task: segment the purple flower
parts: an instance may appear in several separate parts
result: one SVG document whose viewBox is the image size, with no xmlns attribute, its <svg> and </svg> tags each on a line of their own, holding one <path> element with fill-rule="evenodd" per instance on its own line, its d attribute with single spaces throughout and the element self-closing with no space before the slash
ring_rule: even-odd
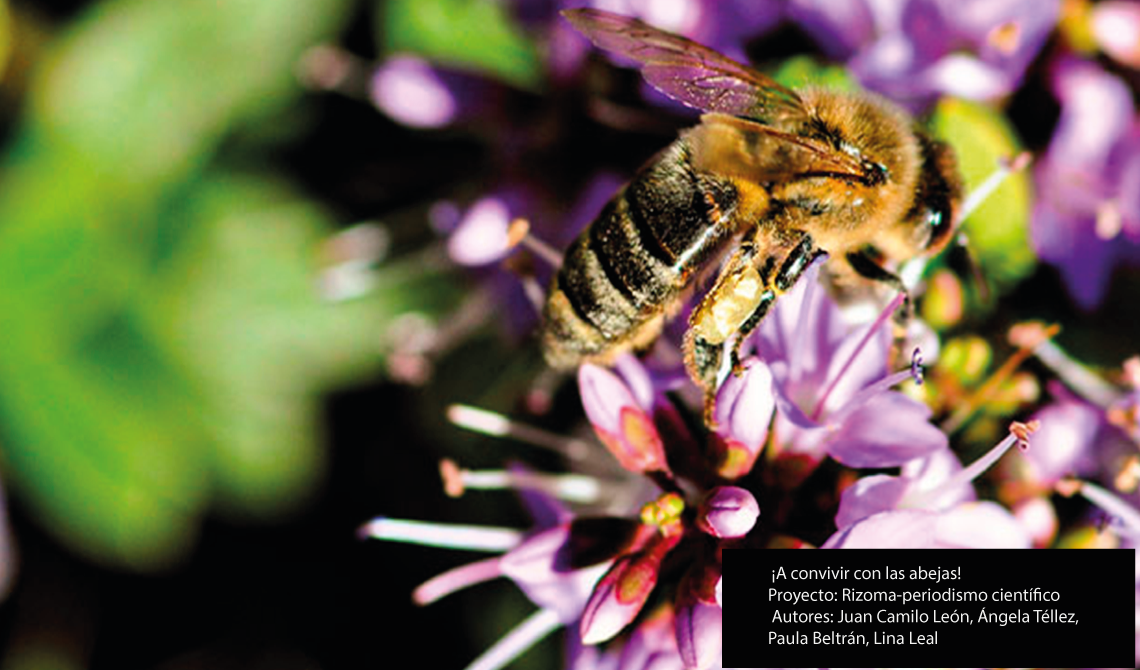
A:
<svg viewBox="0 0 1140 670">
<path fill-rule="evenodd" d="M 684 670 L 678 650 L 675 631 L 673 608 L 662 606 L 647 616 L 624 642 L 612 644 L 603 648 L 572 643 L 569 670 Z"/>
<path fill-rule="evenodd" d="M 1063 477 L 1075 475 L 1086 476 L 1096 471 L 1096 461 L 1093 448 L 1104 421 L 1104 412 L 1067 392 L 1057 384 L 1051 389 L 1058 400 L 1044 407 L 1034 414 L 1034 419 L 1040 422 L 1041 428 L 1034 438 L 1034 448 L 1026 454 L 1026 477 L 1043 488 L 1050 489 Z"/>
<path fill-rule="evenodd" d="M 909 370 L 892 375 L 886 374 L 891 334 L 886 312 L 876 323 L 851 331 L 843 322 L 838 305 L 818 286 L 818 263 L 779 302 L 761 326 L 753 342 L 760 357 L 771 371 L 777 411 L 775 429 L 781 457 L 798 459 L 811 469 L 827 455 L 850 467 L 892 467 L 946 448 L 946 436 L 929 423 L 929 407 L 889 388 L 911 376 Z"/>
<path fill-rule="evenodd" d="M 730 538 L 743 537 L 751 530 L 760 514 L 760 508 L 754 496 L 746 489 L 730 486 L 722 486 L 710 491 L 702 502 L 698 509 L 697 525 L 708 534 L 718 538 Z"/>
<path fill-rule="evenodd" d="M 585 606 L 580 625 L 581 641 L 586 644 L 595 644 L 609 640 L 616 635 L 638 615 L 656 585 L 661 564 L 665 557 L 676 545 L 681 535 L 675 532 L 652 533 L 641 550 L 620 556 L 598 582 Z"/>
<path fill-rule="evenodd" d="M 592 364 L 584 364 L 579 368 L 578 381 L 584 409 L 599 439 L 622 466 L 634 473 L 657 472 L 669 473 L 669 469 L 661 436 L 652 418 L 654 392 L 647 373 L 633 357 L 628 357 L 624 370 L 628 375 L 623 379 L 609 370 Z"/>
<path fill-rule="evenodd" d="M 945 93 L 973 99 L 991 99 L 1011 93 L 1053 29 L 1059 17 L 1060 0 L 910 0 L 899 3 L 827 0 L 790 0 L 788 14 L 833 57 L 848 59 L 848 65 L 863 85 L 911 107 L 920 107 Z"/>
<path fill-rule="evenodd" d="M 680 656 L 685 668 L 710 668 L 717 664 L 721 653 L 722 639 L 722 608 L 716 603 L 707 603 L 694 599 L 679 607 L 675 617 L 675 629 Z"/>
<path fill-rule="evenodd" d="M 1056 510 L 1050 500 L 1042 496 L 1029 498 L 1013 505 L 1012 510 L 1014 516 L 1029 535 L 1035 548 L 1047 548 L 1056 536 L 1059 526 L 1059 522 Z"/>
<path fill-rule="evenodd" d="M 894 388 L 920 371 L 895 369 L 891 316 L 901 295 L 873 323 L 858 325 L 820 288 L 818 263 L 780 300 L 741 351 L 743 365 L 717 389 L 714 428 L 701 426 L 699 392 L 677 370 L 669 335 L 641 360 L 624 354 L 609 367 L 582 365 L 576 377 L 585 415 L 608 455 L 588 457 L 589 469 L 599 475 L 545 475 L 523 470 L 453 474 L 471 488 L 509 485 L 542 504 L 548 491 L 589 509 L 542 505 L 543 527 L 533 535 L 488 533 L 504 555 L 457 568 L 425 584 L 416 594 L 424 602 L 483 579 L 507 576 L 537 605 L 539 611 L 475 662 L 475 668 L 500 668 L 514 652 L 561 625 L 570 629 L 571 667 L 622 670 L 719 667 L 721 659 L 721 550 L 730 546 L 768 547 L 820 543 L 825 547 L 1026 547 L 1051 541 L 1060 520 L 1046 493 L 1066 474 L 1105 478 L 1126 437 L 1140 434 L 1140 394 L 1109 393 L 1111 403 L 1052 392 L 1057 401 L 1034 414 L 1044 425 L 1029 455 L 1007 469 L 996 489 L 1004 505 L 980 498 L 973 482 L 1027 431 L 1015 432 L 982 459 L 963 468 L 924 404 Z M 945 93 L 986 100 L 1010 94 L 1056 24 L 1060 1 L 791 0 L 763 2 L 596 0 L 586 4 L 616 11 L 682 34 L 744 61 L 743 45 L 781 19 L 796 21 L 834 58 L 843 59 L 865 85 L 916 108 Z M 461 123 L 469 98 L 461 81 L 423 63 L 395 57 L 372 78 L 376 104 L 402 123 L 424 128 L 450 126 L 488 141 L 498 170 L 484 196 L 462 207 L 442 201 L 432 210 L 451 259 L 484 281 L 519 280 L 500 263 L 519 247 L 548 262 L 536 271 L 528 263 L 511 261 L 533 303 L 541 303 L 540 285 L 560 259 L 531 232 L 546 235 L 555 248 L 585 226 L 621 181 L 608 175 L 555 190 L 529 167 L 564 137 L 539 113 L 533 128 L 500 119 L 495 131 Z M 1108 270 L 1090 278 L 1082 262 L 1128 260 L 1140 233 L 1140 136 L 1126 85 L 1089 64 L 1067 59 L 1052 74 L 1063 117 L 1038 174 L 1047 196 L 1034 220 L 1040 256 L 1058 265 L 1085 299 L 1099 298 Z M 590 47 L 556 13 L 569 2 L 521 0 L 513 6 L 531 30 L 548 38 L 548 83 L 553 87 L 580 86 Z M 499 426 L 500 434 L 551 444 L 558 438 L 540 430 Z M 601 541 L 608 547 L 584 568 L 568 554 Z M 1119 508 L 1116 530 L 1124 537 L 1140 522 Z M 1105 53 L 1122 53 L 1123 42 L 1102 26 Z M 583 515 L 605 509 L 606 528 L 596 527 Z M 897 468 L 897 474 L 858 475 L 856 468 Z M 938 352 L 937 335 L 926 329 L 926 357 Z M 1090 481 L 1082 492 L 1095 501 L 1102 490 Z M 807 477 L 829 455 L 838 464 Z M 569 468 L 588 461 L 565 450 Z M 801 518 L 822 520 L 809 529 L 795 527 Z M 926 391 L 942 391 L 937 370 Z M 592 437 L 574 443 L 601 452 Z M 467 537 L 471 529 L 451 529 L 454 537 Z"/>
<path fill-rule="evenodd" d="M 846 60 L 858 53 L 863 46 L 871 44 L 881 29 L 879 24 L 888 24 L 887 16 L 877 20 L 875 3 L 868 0 L 854 0 L 847 2 L 832 0 L 790 0 L 787 4 L 787 16 L 814 39 L 819 48 L 830 57 L 837 60 Z"/>
<path fill-rule="evenodd" d="M 947 448 L 922 459 L 917 459 L 906 464 L 898 476 L 874 475 L 861 478 L 843 492 L 839 508 L 835 520 L 837 526 L 843 528 L 880 512 L 913 506 L 917 500 L 921 508 L 944 509 L 963 502 L 975 500 L 974 491 L 968 480 L 959 480 L 932 496 L 928 493 L 942 486 L 963 469 L 956 456 Z"/>
<path fill-rule="evenodd" d="M 1087 18 L 1092 35 L 1101 51 L 1117 61 L 1133 68 L 1140 68 L 1140 5 L 1133 0 L 1105 0 L 1089 7 Z"/>
<path fill-rule="evenodd" d="M 617 596 L 628 596 L 631 579 L 649 576 L 655 579 L 655 572 L 647 573 L 640 564 L 629 570 L 628 565 L 646 554 L 662 558 L 675 541 L 648 527 L 639 527 L 620 519 L 600 519 L 588 523 L 576 522 L 564 523 L 529 536 L 511 530 L 414 522 L 378 517 L 360 529 L 363 537 L 485 551 L 507 551 L 503 555 L 460 566 L 435 577 L 417 588 L 412 598 L 419 604 L 427 604 L 469 586 L 502 576 L 511 579 L 540 609 L 472 663 L 471 668 L 500 668 L 543 637 L 560 627 L 578 622 L 583 614 L 596 624 L 606 617 L 613 619 L 612 611 L 600 611 L 598 593 L 614 595 L 615 591 L 607 590 L 605 578 L 618 585 Z M 642 548 L 641 553 L 627 554 L 615 564 L 612 556 L 583 550 L 597 546 Z"/>
<path fill-rule="evenodd" d="M 1025 461 L 1027 466 L 1005 474 L 1020 487 L 1036 492 L 1050 491 L 1061 478 L 1072 475 L 1097 478 L 1103 481 L 1124 482 L 1116 485 L 1123 490 L 1132 490 L 1140 480 L 1140 458 L 1136 453 L 1136 445 L 1140 443 L 1140 357 L 1133 357 L 1124 362 L 1120 375 L 1125 385 L 1123 389 L 1104 380 L 1099 375 L 1072 358 L 1053 341 L 1047 340 L 1035 345 L 1034 355 L 1060 378 L 1047 384 L 1053 400 L 1039 409 L 1032 418 L 1043 425 L 1034 441 L 1037 446 Z"/>
<path fill-rule="evenodd" d="M 844 492 L 836 520 L 839 530 L 824 544 L 824 548 L 894 547 L 925 548 L 1019 548 L 1032 546 L 1030 535 L 1009 511 L 990 501 L 977 502 L 970 482 L 991 466 L 1015 443 L 1024 443 L 1037 426 L 1014 424 L 1008 437 L 967 468 L 962 468 L 949 450 L 907 464 L 899 476 L 874 475 L 860 480 Z"/>
<path fill-rule="evenodd" d="M 474 202 L 462 215 L 448 237 L 447 247 L 449 256 L 459 265 L 480 266 L 499 261 L 512 251 L 513 247 L 510 234 L 511 212 L 504 198 L 493 195 L 487 195 Z"/>
<path fill-rule="evenodd" d="M 1036 167 L 1039 197 L 1033 210 L 1032 239 L 1039 257 L 1059 268 L 1074 299 L 1085 309 L 1095 308 L 1101 301 L 1112 269 L 1121 262 L 1140 262 L 1140 128 L 1137 124 L 1131 94 L 1124 82 L 1089 62 L 1067 58 L 1056 65 L 1052 79 L 1053 89 L 1061 104 L 1061 117 L 1046 154 Z"/>
<path fill-rule="evenodd" d="M 775 409 L 775 398 L 772 386 L 772 375 L 767 365 L 758 358 L 752 357 L 743 362 L 743 371 L 740 376 L 730 375 L 718 390 L 714 417 L 717 423 L 716 434 L 719 438 L 714 445 L 717 455 L 717 471 L 722 477 L 732 480 L 743 476 L 750 472 L 767 439 L 770 425 Z"/>
<path fill-rule="evenodd" d="M 368 97 L 376 107 L 394 121 L 413 128 L 434 129 L 449 126 L 461 120 L 473 118 L 486 108 L 493 87 L 486 79 L 433 65 L 417 56 L 403 54 L 389 57 L 373 71 L 369 85 Z"/>
</svg>

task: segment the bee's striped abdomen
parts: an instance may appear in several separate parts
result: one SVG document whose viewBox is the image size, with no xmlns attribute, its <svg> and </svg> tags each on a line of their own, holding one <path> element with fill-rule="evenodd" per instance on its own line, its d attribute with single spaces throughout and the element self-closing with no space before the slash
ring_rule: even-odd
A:
<svg viewBox="0 0 1140 670">
<path fill-rule="evenodd" d="M 689 160 L 685 140 L 678 140 L 608 203 L 597 219 L 570 245 L 546 306 L 543 336 L 547 359 L 554 366 L 569 367 L 591 357 L 598 358 L 647 343 L 657 336 L 665 313 L 704 262 L 721 249 L 734 233 L 729 219 L 737 201 L 732 183 L 695 173 Z"/>
</svg>

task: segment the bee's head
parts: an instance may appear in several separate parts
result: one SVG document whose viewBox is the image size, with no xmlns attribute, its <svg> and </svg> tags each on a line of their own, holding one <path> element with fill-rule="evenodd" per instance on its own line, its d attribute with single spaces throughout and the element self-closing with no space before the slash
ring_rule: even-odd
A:
<svg viewBox="0 0 1140 670">
<path fill-rule="evenodd" d="M 916 248 L 928 254 L 933 254 L 945 246 L 956 228 L 956 217 L 962 197 L 962 184 L 955 155 L 950 146 L 919 131 L 918 135 L 922 157 L 922 166 L 919 176 L 914 202 L 906 220 L 913 224 L 914 241 Z"/>
</svg>

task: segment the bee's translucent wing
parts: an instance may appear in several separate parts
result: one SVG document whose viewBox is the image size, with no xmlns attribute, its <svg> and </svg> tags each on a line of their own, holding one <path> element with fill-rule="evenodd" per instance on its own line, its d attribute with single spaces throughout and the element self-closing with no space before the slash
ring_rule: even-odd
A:
<svg viewBox="0 0 1140 670">
<path fill-rule="evenodd" d="M 818 176 L 855 179 L 866 184 L 877 184 L 885 177 L 880 167 L 855 155 L 837 149 L 822 139 L 780 130 L 758 122 L 717 113 L 702 115 L 702 123 L 688 132 L 692 164 L 697 169 L 727 176 L 740 176 L 759 183 L 772 182 L 777 183 L 807 177 Z"/>
<path fill-rule="evenodd" d="M 684 104 L 702 110 L 749 118 L 765 123 L 774 123 L 784 119 L 805 116 L 805 111 L 798 95 L 774 80 L 707 47 L 680 36 L 657 29 L 636 19 L 600 10 L 584 8 L 563 11 L 563 16 L 600 48 L 637 62 L 646 80 L 660 91 Z"/>
</svg>

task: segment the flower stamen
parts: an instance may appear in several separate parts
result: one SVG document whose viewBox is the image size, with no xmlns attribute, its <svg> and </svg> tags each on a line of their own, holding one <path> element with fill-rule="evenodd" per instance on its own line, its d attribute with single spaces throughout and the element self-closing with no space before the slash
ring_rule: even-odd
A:
<svg viewBox="0 0 1140 670">
<path fill-rule="evenodd" d="M 1073 478 L 1067 478 L 1060 481 L 1055 488 L 1062 495 L 1068 497 L 1078 493 L 1087 500 L 1096 505 L 1120 522 L 1129 537 L 1140 538 L 1140 511 L 1136 510 L 1133 506 L 1109 491 L 1093 483 Z"/>
<path fill-rule="evenodd" d="M 1113 386 L 1079 362 L 1068 355 L 1053 339 L 1059 331 L 1059 326 L 1055 325 L 1045 330 L 1043 336 L 1037 334 L 1033 328 L 1040 324 L 1023 324 L 1030 330 L 1025 330 L 1022 325 L 1010 330 L 1010 342 L 1021 347 L 1030 349 L 1033 355 L 1054 372 L 1071 388 L 1087 400 L 1102 408 L 1112 405 L 1120 395 Z"/>
<path fill-rule="evenodd" d="M 541 316 L 544 310 L 547 297 L 546 292 L 533 275 L 526 274 L 519 277 L 523 290 L 525 296 L 537 314 Z"/>
<path fill-rule="evenodd" d="M 563 625 L 555 611 L 543 609 L 536 612 L 519 624 L 471 663 L 465 670 L 500 670 L 545 637 Z"/>
<path fill-rule="evenodd" d="M 921 349 L 916 347 L 912 353 L 911 368 L 911 375 L 914 380 L 916 385 L 921 386 L 924 382 L 924 376 L 923 359 Z"/>
<path fill-rule="evenodd" d="M 415 604 L 425 606 L 453 593 L 474 585 L 492 580 L 502 576 L 499 557 L 492 557 L 459 566 L 446 571 L 430 579 L 419 586 L 413 591 L 412 598 Z"/>
<path fill-rule="evenodd" d="M 1011 434 L 1017 438 L 1017 443 L 1019 448 L 1023 453 L 1029 451 L 1029 436 L 1035 432 L 1040 428 L 1040 420 L 1033 420 L 1027 423 L 1017 422 L 1012 423 L 1009 430 Z"/>
<path fill-rule="evenodd" d="M 1126 459 L 1120 470 L 1113 479 L 1113 483 L 1116 489 L 1126 493 L 1134 493 L 1140 485 L 1140 456 L 1132 455 Z"/>
<path fill-rule="evenodd" d="M 916 492 L 905 497 L 899 507 L 916 508 L 920 509 L 932 504 L 945 494 L 958 488 L 980 476 L 1002 457 L 1015 443 L 1024 451 L 1028 449 L 1028 437 L 1040 427 L 1040 422 L 1035 420 L 1027 423 L 1013 422 L 1010 427 L 1010 434 L 984 455 L 934 488 Z"/>
<path fill-rule="evenodd" d="M 358 536 L 363 539 L 369 538 L 445 548 L 466 549 L 476 551 L 501 552 L 507 551 L 518 545 L 524 539 L 524 533 L 513 529 L 479 526 L 437 523 L 377 517 L 362 526 L 358 531 Z"/>
<path fill-rule="evenodd" d="M 1010 342 L 1019 348 L 1007 359 L 1003 365 L 972 393 L 968 395 L 955 411 L 939 427 L 948 435 L 953 434 L 965 424 L 973 415 L 1001 386 L 1028 357 L 1041 350 L 1060 330 L 1059 324 L 1043 327 L 1039 332 L 1035 328 L 1028 330 L 1020 327 L 1025 324 L 1020 324 L 1010 330 Z"/>
<path fill-rule="evenodd" d="M 557 475 L 522 471 L 500 470 L 483 470 L 477 471 L 461 468 L 452 459 L 443 459 L 440 463 L 440 473 L 444 483 L 445 492 L 451 497 L 458 498 L 468 489 L 491 490 L 516 489 L 538 491 L 562 500 L 581 503 L 595 503 L 600 499 L 603 486 L 599 480 L 591 476 L 570 474 Z"/>
<path fill-rule="evenodd" d="M 583 440 L 561 436 L 530 425 L 515 421 L 501 414 L 462 404 L 454 404 L 447 408 L 446 414 L 449 421 L 462 428 L 494 437 L 510 437 L 524 443 L 554 451 L 570 459 L 577 460 L 585 460 L 594 450 L 591 444 Z"/>
<path fill-rule="evenodd" d="M 1011 174 L 1024 170 L 1031 163 L 1032 155 L 1028 152 L 1022 152 L 1013 158 L 1000 161 L 998 167 L 977 187 L 971 191 L 962 203 L 958 219 L 962 222 L 979 207 Z"/>
<path fill-rule="evenodd" d="M 552 246 L 531 233 L 531 226 L 527 219 L 519 217 L 512 220 L 508 226 L 507 235 L 508 246 L 512 249 L 520 245 L 555 269 L 560 268 L 563 262 L 563 255 Z"/>
<path fill-rule="evenodd" d="M 850 355 L 838 372 L 831 380 L 825 391 L 821 394 L 811 414 L 812 419 L 818 421 L 828 398 L 854 363 L 859 355 L 866 347 L 873 337 L 892 316 L 902 304 L 906 298 L 905 293 L 899 292 L 880 313 L 876 320 L 872 323 L 857 346 L 853 349 Z M 900 379 L 891 383 L 891 387 L 907 377 L 909 372 Z M 897 375 L 892 375 L 885 379 L 892 379 Z"/>
</svg>

